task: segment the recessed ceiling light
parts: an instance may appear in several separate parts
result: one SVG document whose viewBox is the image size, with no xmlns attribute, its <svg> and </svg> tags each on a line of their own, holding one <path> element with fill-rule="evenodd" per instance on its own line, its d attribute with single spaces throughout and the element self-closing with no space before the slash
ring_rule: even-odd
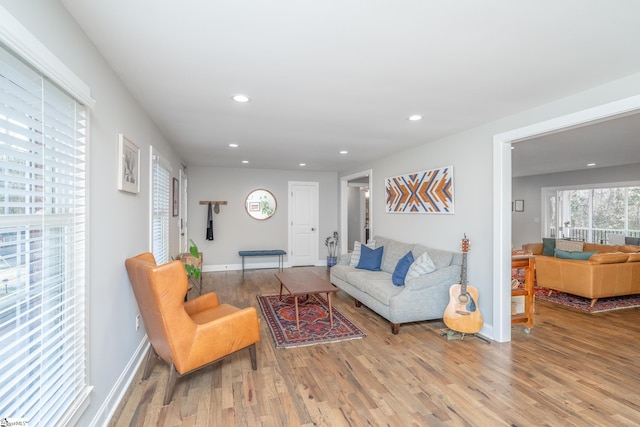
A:
<svg viewBox="0 0 640 427">
<path fill-rule="evenodd" d="M 300 163 L 299 166 L 303 166 L 302 167 L 306 166 L 306 163 Z"/>
<path fill-rule="evenodd" d="M 423 119 L 423 116 L 418 114 L 415 114 L 408 117 L 409 122 L 410 121 L 418 121 Z"/>
<path fill-rule="evenodd" d="M 248 96 L 241 94 L 237 94 L 232 97 L 232 99 L 235 101 L 241 103 L 245 103 L 250 101 L 250 99 Z"/>
<path fill-rule="evenodd" d="M 338 153 L 345 155 L 343 154 L 348 154 L 348 151 L 346 150 L 342 150 Z"/>
<path fill-rule="evenodd" d="M 229 147 L 234 148 L 238 148 L 238 144 L 234 143 L 231 143 L 230 142 Z"/>
<path fill-rule="evenodd" d="M 588 167 L 592 167 L 596 165 L 596 163 L 588 163 L 587 165 Z"/>
<path fill-rule="evenodd" d="M 247 160 L 242 160 L 243 165 L 244 164 L 248 164 L 250 162 Z"/>
</svg>

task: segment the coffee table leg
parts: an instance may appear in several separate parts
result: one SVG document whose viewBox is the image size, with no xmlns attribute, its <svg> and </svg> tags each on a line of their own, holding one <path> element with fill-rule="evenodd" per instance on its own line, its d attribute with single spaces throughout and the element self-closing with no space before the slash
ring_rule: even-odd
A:
<svg viewBox="0 0 640 427">
<path fill-rule="evenodd" d="M 330 318 L 330 327 L 333 328 L 333 320 L 332 309 L 331 296 L 331 292 L 327 292 L 327 298 L 329 310 Z"/>
<path fill-rule="evenodd" d="M 282 298 L 282 294 L 283 286 L 282 282 L 280 284 L 280 288 L 279 299 L 281 302 Z"/>
<path fill-rule="evenodd" d="M 297 329 L 300 330 L 299 323 L 299 318 L 298 301 L 298 296 L 296 296 L 294 297 L 295 301 L 295 305 L 296 319 Z"/>
</svg>

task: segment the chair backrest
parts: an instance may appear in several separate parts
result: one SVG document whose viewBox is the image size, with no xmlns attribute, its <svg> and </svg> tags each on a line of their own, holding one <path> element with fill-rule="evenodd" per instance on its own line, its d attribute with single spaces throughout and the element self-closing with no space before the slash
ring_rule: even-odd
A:
<svg viewBox="0 0 640 427">
<path fill-rule="evenodd" d="M 194 338 L 188 338 L 195 330 L 195 325 L 184 309 L 184 297 L 187 291 L 188 281 L 184 265 L 180 260 L 157 266 L 152 253 L 144 253 L 125 261 L 126 267 L 131 284 L 149 340 L 158 356 L 170 364 L 176 359 L 177 353 L 184 344 Z"/>
</svg>

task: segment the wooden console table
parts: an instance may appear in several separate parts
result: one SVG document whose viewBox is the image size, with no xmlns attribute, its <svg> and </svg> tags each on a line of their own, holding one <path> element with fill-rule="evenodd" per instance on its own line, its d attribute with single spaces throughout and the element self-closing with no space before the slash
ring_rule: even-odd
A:
<svg viewBox="0 0 640 427">
<path fill-rule="evenodd" d="M 525 269 L 525 276 L 524 289 L 512 289 L 512 297 L 517 296 L 524 296 L 524 313 L 512 315 L 512 324 L 519 323 L 525 323 L 525 332 L 529 333 L 534 324 L 534 306 L 535 296 L 534 292 L 535 256 L 531 255 L 512 255 L 512 269 Z"/>
</svg>

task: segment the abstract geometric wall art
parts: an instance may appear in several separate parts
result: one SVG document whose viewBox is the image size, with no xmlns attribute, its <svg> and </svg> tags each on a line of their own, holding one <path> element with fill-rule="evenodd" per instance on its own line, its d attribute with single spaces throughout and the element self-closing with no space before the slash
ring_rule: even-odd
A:
<svg viewBox="0 0 640 427">
<path fill-rule="evenodd" d="M 453 166 L 439 168 L 393 177 L 385 179 L 386 213 L 421 213 L 454 214 Z"/>
</svg>

